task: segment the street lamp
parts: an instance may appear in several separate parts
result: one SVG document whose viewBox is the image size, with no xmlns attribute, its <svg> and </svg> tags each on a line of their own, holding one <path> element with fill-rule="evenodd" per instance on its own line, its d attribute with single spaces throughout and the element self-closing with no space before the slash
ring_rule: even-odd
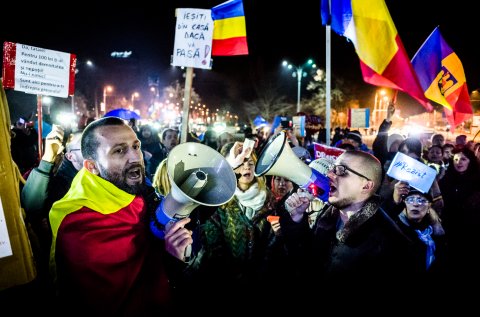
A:
<svg viewBox="0 0 480 317">
<path fill-rule="evenodd" d="M 131 99 L 131 105 L 132 109 L 129 109 L 133 111 L 134 109 L 134 102 L 135 98 L 138 98 L 140 96 L 138 92 L 134 92 L 133 94 L 132 92 Z"/>
<path fill-rule="evenodd" d="M 80 71 L 79 65 L 86 65 L 85 69 L 90 69 L 90 71 L 88 71 L 84 74 L 90 73 L 90 75 L 85 75 L 84 79 L 82 80 L 76 80 L 77 82 L 81 82 L 81 81 L 85 82 L 87 86 L 85 87 L 88 91 L 89 85 L 93 82 L 90 77 L 92 76 L 91 71 L 92 73 L 95 68 L 95 64 L 91 60 L 87 60 L 83 61 L 84 60 L 75 59 L 74 70 L 74 71 L 76 78 L 80 72 L 80 77 L 84 76 L 82 75 Z M 75 114 L 75 93 L 71 95 L 71 109 L 73 114 Z M 96 98 L 94 98 L 94 103 L 96 103 Z M 95 91 L 93 95 L 96 95 Z"/>
<path fill-rule="evenodd" d="M 113 87 L 108 85 L 106 86 L 104 86 L 103 93 L 103 103 L 101 111 L 105 111 L 105 113 L 107 108 L 106 106 L 106 102 L 107 92 L 111 92 L 113 91 Z M 98 111 L 98 107 L 96 107 L 96 117 L 97 119 L 99 114 Z"/>
<path fill-rule="evenodd" d="M 283 67 L 287 67 L 289 70 L 294 69 L 293 74 L 292 72 L 292 77 L 297 77 L 297 113 L 301 111 L 301 106 L 300 102 L 301 98 L 301 81 L 302 77 L 307 77 L 307 73 L 303 70 L 308 67 L 309 67 L 313 69 L 316 68 L 316 65 L 311 58 L 304 63 L 304 64 L 297 66 L 290 64 L 286 61 L 282 62 Z"/>
</svg>

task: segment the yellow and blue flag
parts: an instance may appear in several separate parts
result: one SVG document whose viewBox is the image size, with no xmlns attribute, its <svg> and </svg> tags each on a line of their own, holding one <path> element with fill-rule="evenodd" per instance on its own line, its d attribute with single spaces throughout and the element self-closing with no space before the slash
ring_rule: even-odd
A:
<svg viewBox="0 0 480 317">
<path fill-rule="evenodd" d="M 450 124 L 455 127 L 472 116 L 473 112 L 469 96 L 464 70 L 460 59 L 443 38 L 438 27 L 436 27 L 414 56 L 412 60 L 412 64 L 427 98 L 445 107 L 444 111 Z"/>
<path fill-rule="evenodd" d="M 212 56 L 248 55 L 248 48 L 246 34 L 246 27 L 245 18 L 242 0 L 230 0 L 216 6 L 211 9 L 214 26 L 213 29 Z"/>
<path fill-rule="evenodd" d="M 433 109 L 428 100 L 424 95 L 409 58 L 397 31 L 384 0 L 330 0 L 330 8 L 328 0 L 322 0 L 321 13 L 323 25 L 329 24 L 335 32 L 347 38 L 352 42 L 359 57 L 361 69 L 364 81 L 373 85 L 392 88 L 405 92 L 414 98 L 429 112 Z"/>
</svg>

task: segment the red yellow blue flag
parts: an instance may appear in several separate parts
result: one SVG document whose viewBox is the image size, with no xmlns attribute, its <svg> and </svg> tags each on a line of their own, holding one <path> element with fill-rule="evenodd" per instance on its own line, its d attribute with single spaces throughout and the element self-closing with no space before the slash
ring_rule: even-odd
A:
<svg viewBox="0 0 480 317">
<path fill-rule="evenodd" d="M 248 48 L 246 36 L 246 27 L 245 18 L 242 0 L 230 0 L 216 6 L 211 9 L 214 26 L 213 29 L 212 56 L 248 55 Z"/>
<path fill-rule="evenodd" d="M 414 56 L 412 60 L 412 64 L 427 98 L 445 107 L 444 111 L 450 124 L 455 127 L 472 116 L 473 112 L 467 87 L 466 78 L 462 64 L 459 58 L 449 45 L 445 41 L 440 32 L 439 27 L 436 27 Z"/>
<path fill-rule="evenodd" d="M 324 25 L 329 23 L 335 32 L 347 38 L 352 42 L 359 57 L 361 69 L 364 81 L 373 85 L 392 88 L 405 92 L 414 98 L 429 112 L 433 109 L 428 100 L 424 95 L 409 58 L 397 31 L 384 0 L 330 0 L 330 7 L 328 6 L 329 0 L 322 0 L 322 21 Z"/>
</svg>

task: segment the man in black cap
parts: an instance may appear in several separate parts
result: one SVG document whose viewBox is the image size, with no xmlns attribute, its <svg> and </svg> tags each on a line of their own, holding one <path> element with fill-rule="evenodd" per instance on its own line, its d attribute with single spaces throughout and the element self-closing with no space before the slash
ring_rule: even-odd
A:
<svg viewBox="0 0 480 317">
<path fill-rule="evenodd" d="M 349 132 L 348 132 L 345 137 L 342 141 L 342 144 L 350 144 L 355 148 L 353 149 L 358 150 L 366 152 L 372 154 L 372 152 L 362 141 L 362 135 L 359 130 L 353 130 Z"/>
</svg>

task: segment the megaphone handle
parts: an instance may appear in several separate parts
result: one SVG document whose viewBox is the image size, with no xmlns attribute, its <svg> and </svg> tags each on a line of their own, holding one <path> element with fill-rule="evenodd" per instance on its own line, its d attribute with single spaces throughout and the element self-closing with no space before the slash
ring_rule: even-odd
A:
<svg viewBox="0 0 480 317">
<path fill-rule="evenodd" d="M 319 193 L 318 198 L 323 201 L 327 201 L 330 189 L 330 179 L 326 176 L 319 172 L 313 168 L 310 170 L 312 170 L 311 183 L 312 183 L 323 192 Z"/>
<path fill-rule="evenodd" d="M 192 246 L 191 244 L 187 246 L 184 253 L 185 260 L 183 261 L 187 262 L 189 261 L 191 256 L 192 250 Z"/>
</svg>

